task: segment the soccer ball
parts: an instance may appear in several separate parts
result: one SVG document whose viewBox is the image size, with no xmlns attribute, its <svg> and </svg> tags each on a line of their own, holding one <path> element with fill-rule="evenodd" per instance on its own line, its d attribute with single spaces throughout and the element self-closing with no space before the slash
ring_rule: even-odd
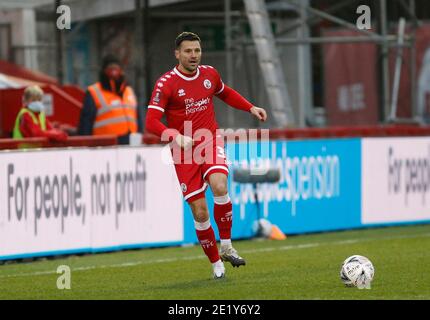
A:
<svg viewBox="0 0 430 320">
<path fill-rule="evenodd" d="M 341 267 L 340 273 L 340 277 L 342 281 L 346 286 L 350 287 L 355 286 L 361 289 L 365 288 L 370 290 L 370 284 L 374 277 L 374 268 L 372 262 L 367 258 L 363 256 L 358 255 L 354 255 L 347 258 L 343 263 Z"/>
</svg>

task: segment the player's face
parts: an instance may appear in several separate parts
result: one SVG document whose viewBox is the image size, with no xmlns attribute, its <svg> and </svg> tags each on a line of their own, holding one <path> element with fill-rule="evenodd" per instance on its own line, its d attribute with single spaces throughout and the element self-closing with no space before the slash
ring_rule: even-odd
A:
<svg viewBox="0 0 430 320">
<path fill-rule="evenodd" d="M 175 51 L 175 55 L 179 62 L 179 64 L 184 70 L 181 71 L 186 71 L 192 73 L 197 69 L 201 59 L 201 53 L 202 55 L 200 43 L 199 41 L 190 41 L 186 40 L 181 43 L 179 48 Z"/>
</svg>

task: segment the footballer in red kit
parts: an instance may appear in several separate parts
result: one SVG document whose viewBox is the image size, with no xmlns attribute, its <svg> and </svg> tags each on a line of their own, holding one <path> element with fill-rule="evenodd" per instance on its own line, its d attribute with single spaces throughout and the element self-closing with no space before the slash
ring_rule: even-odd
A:
<svg viewBox="0 0 430 320">
<path fill-rule="evenodd" d="M 148 108 L 146 119 L 146 130 L 158 135 L 165 141 L 172 140 L 172 152 L 175 168 L 184 198 L 189 204 L 192 210 L 197 237 L 203 249 L 213 266 L 213 275 L 215 279 L 223 278 L 225 274 L 225 269 L 223 261 L 228 261 L 235 267 L 245 265 L 245 261 L 233 247 L 231 242 L 232 214 L 232 207 L 227 188 L 227 177 L 229 172 L 225 155 L 223 137 L 217 133 L 218 126 L 216 121 L 213 100 L 215 96 L 230 106 L 250 113 L 261 121 L 265 121 L 267 117 L 265 110 L 253 105 L 233 89 L 224 84 L 218 72 L 214 67 L 207 65 L 200 65 L 202 51 L 200 38 L 196 34 L 189 32 L 183 32 L 175 40 L 175 56 L 179 63 L 172 69 L 160 77 L 155 84 Z M 210 223 L 209 214 L 204 193 L 209 184 L 214 197 L 214 217 L 218 227 L 221 245 L 220 253 L 218 250 L 213 229 Z M 164 114 L 166 116 L 167 126 L 160 121 Z"/>
</svg>

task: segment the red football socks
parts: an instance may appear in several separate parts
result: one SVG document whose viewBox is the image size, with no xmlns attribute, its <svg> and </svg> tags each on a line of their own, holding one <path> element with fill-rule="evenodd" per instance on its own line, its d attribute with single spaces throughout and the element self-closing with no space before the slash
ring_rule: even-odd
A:
<svg viewBox="0 0 430 320">
<path fill-rule="evenodd" d="M 225 196 L 218 197 L 214 197 L 214 217 L 218 227 L 220 236 L 220 239 L 231 239 L 232 219 L 232 204 L 227 193 Z"/>
<path fill-rule="evenodd" d="M 210 224 L 209 220 L 204 223 L 195 222 L 196 232 L 199 241 L 205 253 L 209 259 L 211 263 L 215 263 L 220 259 L 216 242 L 215 235 L 213 229 Z M 203 228 L 205 230 L 199 230 Z"/>
</svg>

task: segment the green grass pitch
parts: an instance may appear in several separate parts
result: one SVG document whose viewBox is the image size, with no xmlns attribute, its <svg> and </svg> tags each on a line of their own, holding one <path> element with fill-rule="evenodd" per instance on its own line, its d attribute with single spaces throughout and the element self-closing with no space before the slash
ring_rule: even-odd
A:
<svg viewBox="0 0 430 320">
<path fill-rule="evenodd" d="M 430 225 L 393 227 L 292 236 L 283 241 L 258 240 L 235 241 L 234 245 L 247 262 L 245 267 L 236 268 L 226 265 L 226 279 L 213 280 L 210 264 L 199 246 L 149 249 L 79 256 L 23 263 L 4 264 L 0 266 L 0 299 L 211 299 L 407 299 L 430 299 Z M 371 290 L 344 287 L 339 277 L 341 263 L 352 254 L 364 255 L 374 263 L 375 275 Z M 57 289 L 57 268 L 60 264 L 71 267 L 71 290 L 61 290 Z"/>
</svg>

